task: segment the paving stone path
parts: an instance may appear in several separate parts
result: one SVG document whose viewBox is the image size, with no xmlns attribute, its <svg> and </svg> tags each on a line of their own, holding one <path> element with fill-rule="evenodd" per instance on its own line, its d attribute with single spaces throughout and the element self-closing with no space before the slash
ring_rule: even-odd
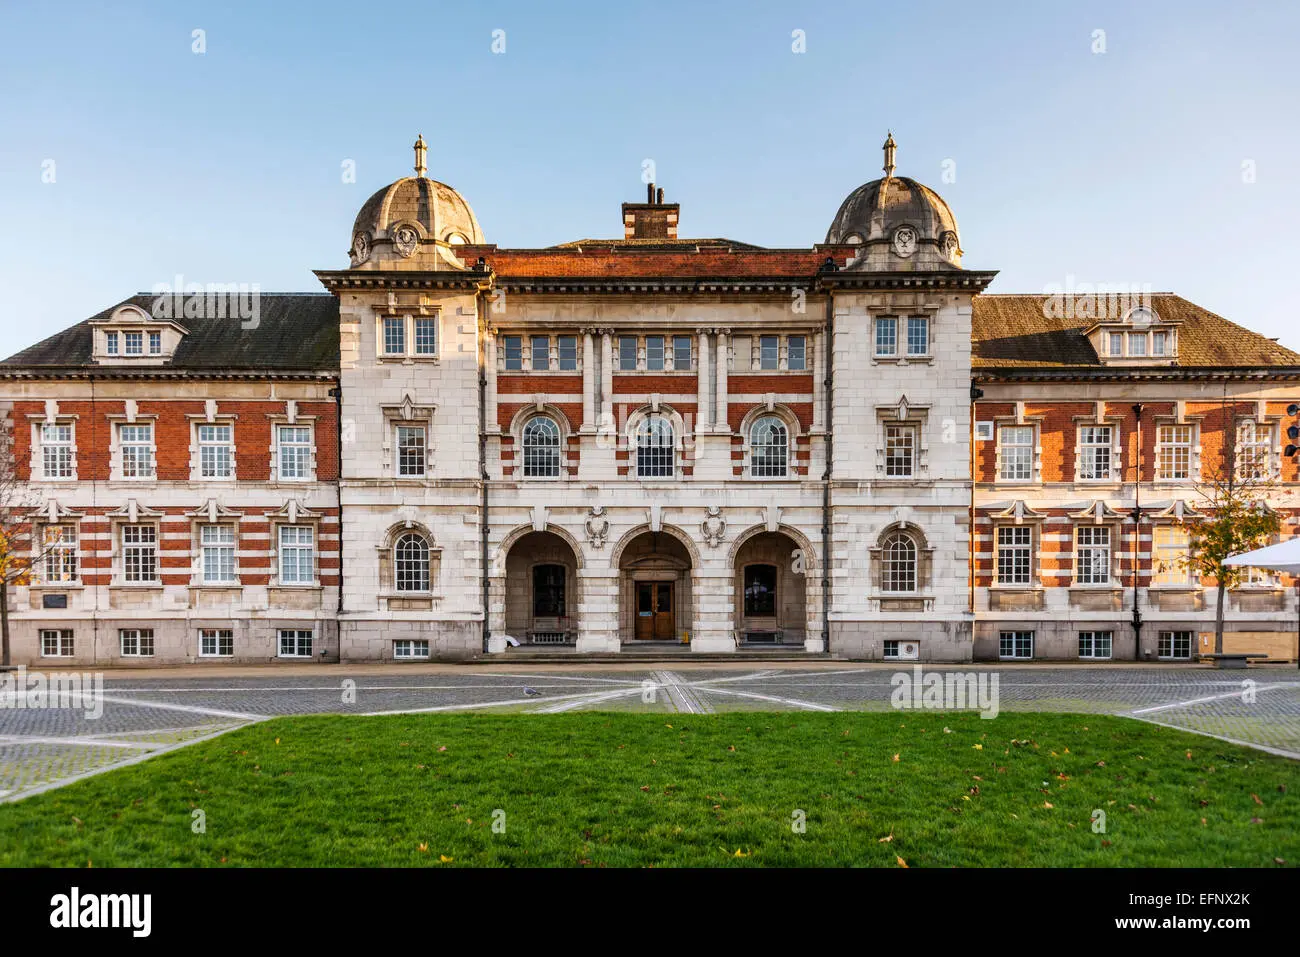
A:
<svg viewBox="0 0 1300 957">
<path fill-rule="evenodd" d="M 432 671 L 413 668 L 351 672 L 335 665 L 277 675 L 242 676 L 236 668 L 200 677 L 106 675 L 99 707 L 31 707 L 14 693 L 0 693 L 0 801 L 14 800 L 274 716 L 325 713 L 361 715 L 461 711 L 540 713 L 605 710 L 703 714 L 724 711 L 825 711 L 888 710 L 896 673 L 914 674 L 911 668 L 880 665 L 766 668 L 684 666 L 674 661 L 673 670 L 628 668 L 583 670 L 473 666 Z M 1300 759 L 1300 671 L 1267 666 L 1243 672 L 1225 672 L 1196 667 L 968 667 L 960 672 L 997 680 L 997 706 L 1000 711 L 1058 711 L 1121 715 L 1220 738 Z"/>
</svg>

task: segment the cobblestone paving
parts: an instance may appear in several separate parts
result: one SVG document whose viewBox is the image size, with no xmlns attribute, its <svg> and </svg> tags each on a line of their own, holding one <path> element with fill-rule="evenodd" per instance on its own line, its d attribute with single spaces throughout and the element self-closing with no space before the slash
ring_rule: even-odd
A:
<svg viewBox="0 0 1300 957">
<path fill-rule="evenodd" d="M 541 671 L 473 668 L 452 672 L 350 673 L 327 665 L 319 675 L 105 678 L 102 709 L 26 707 L 12 695 L 0 699 L 0 800 L 10 800 L 267 717 L 318 713 L 367 714 L 461 711 L 492 713 L 561 713 L 584 710 L 704 713 L 723 711 L 888 710 L 896 674 L 914 677 L 914 668 L 875 665 L 790 668 L 706 668 L 666 662 L 667 668 Z M 996 686 L 999 711 L 1060 711 L 1122 715 L 1223 738 L 1300 758 L 1300 671 L 1261 667 L 1245 672 L 1141 666 L 996 668 L 973 666 L 961 671 Z"/>
</svg>

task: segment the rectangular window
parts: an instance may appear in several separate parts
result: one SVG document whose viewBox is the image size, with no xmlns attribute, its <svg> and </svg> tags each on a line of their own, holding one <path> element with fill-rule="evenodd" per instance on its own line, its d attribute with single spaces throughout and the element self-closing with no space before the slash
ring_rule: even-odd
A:
<svg viewBox="0 0 1300 957">
<path fill-rule="evenodd" d="M 40 630 L 41 657 L 72 657 L 74 653 L 74 646 L 73 631 L 69 629 L 62 630 Z"/>
<path fill-rule="evenodd" d="M 200 473 L 202 478 L 207 479 L 232 478 L 234 474 L 233 466 L 234 460 L 233 425 L 213 425 L 199 424 L 198 429 L 198 441 L 200 457 Z"/>
<path fill-rule="evenodd" d="M 914 475 L 916 455 L 916 428 L 908 425 L 887 425 L 885 431 L 885 472 L 887 477 L 910 477 Z"/>
<path fill-rule="evenodd" d="M 663 336 L 646 336 L 646 369 L 659 371 L 665 369 L 665 341 Z"/>
<path fill-rule="evenodd" d="M 504 365 L 506 371 L 522 371 L 522 337 L 516 336 L 506 336 L 504 340 L 505 344 Z"/>
<path fill-rule="evenodd" d="M 1112 441 L 1112 428 L 1108 426 L 1085 426 L 1080 428 L 1080 455 L 1078 473 L 1078 480 L 1107 480 L 1111 478 Z"/>
<path fill-rule="evenodd" d="M 278 634 L 278 647 L 279 657 L 286 658 L 308 658 L 312 657 L 313 634 L 312 630 L 288 629 L 279 629 Z"/>
<path fill-rule="evenodd" d="M 1192 644 L 1192 631 L 1160 631 L 1158 641 L 1158 657 L 1163 659 L 1180 660 L 1190 659 Z"/>
<path fill-rule="evenodd" d="M 229 629 L 201 629 L 200 634 L 200 657 L 233 657 L 233 631 Z"/>
<path fill-rule="evenodd" d="M 41 531 L 43 555 L 43 566 L 41 570 L 41 580 L 47 583 L 74 582 L 78 580 L 78 541 L 77 526 L 72 524 L 43 526 Z"/>
<path fill-rule="evenodd" d="M 790 336 L 788 340 L 787 353 L 787 366 L 788 370 L 802 371 L 807 370 L 806 337 L 802 336 Z"/>
<path fill-rule="evenodd" d="M 158 559 L 157 528 L 152 525 L 122 525 L 121 532 L 122 568 L 124 581 L 134 583 L 156 583 L 158 579 Z"/>
<path fill-rule="evenodd" d="M 899 646 L 900 642 L 897 640 L 885 640 L 883 643 L 883 657 L 886 659 L 897 659 L 899 656 Z"/>
<path fill-rule="evenodd" d="M 153 424 L 131 425 L 119 425 L 119 443 L 122 461 L 122 475 L 127 478 L 153 478 L 155 473 Z"/>
<path fill-rule="evenodd" d="M 1034 631 L 1001 631 L 1000 636 L 1000 658 L 1007 659 L 1033 659 Z"/>
<path fill-rule="evenodd" d="M 760 350 L 759 365 L 760 370 L 775 370 L 779 368 L 779 336 L 760 336 L 759 341 Z"/>
<path fill-rule="evenodd" d="M 283 480 L 305 480 L 310 478 L 311 466 L 312 431 L 310 427 L 302 426 L 277 426 L 279 478 Z"/>
<path fill-rule="evenodd" d="M 531 341 L 531 367 L 533 371 L 546 371 L 550 369 L 549 336 L 532 336 Z"/>
<path fill-rule="evenodd" d="M 404 355 L 406 351 L 405 337 L 406 333 L 406 317 L 384 317 L 382 321 L 383 349 L 383 355 L 396 356 Z"/>
<path fill-rule="evenodd" d="M 1190 537 L 1187 529 L 1170 525 L 1158 525 L 1153 528 L 1152 559 L 1152 584 L 1157 585 L 1181 587 L 1194 585 L 1192 571 L 1187 563 L 1190 550 Z"/>
<path fill-rule="evenodd" d="M 1082 659 L 1110 659 L 1112 655 L 1113 632 L 1107 631 L 1086 631 L 1079 633 L 1078 655 Z"/>
<path fill-rule="evenodd" d="M 44 424 L 41 428 L 42 461 L 44 478 L 49 479 L 72 478 L 74 474 L 73 467 L 73 426 L 69 424 Z"/>
<path fill-rule="evenodd" d="M 400 639 L 394 641 L 394 659 L 427 659 L 429 655 L 429 641 L 425 639 Z"/>
<path fill-rule="evenodd" d="M 1008 481 L 1031 481 L 1034 475 L 1035 439 L 1035 429 L 1031 426 L 1002 426 L 999 430 L 999 453 L 1000 457 L 999 478 Z"/>
<path fill-rule="evenodd" d="M 106 353 L 109 355 L 119 355 L 119 333 L 115 331 L 106 332 Z"/>
<path fill-rule="evenodd" d="M 148 333 L 149 339 L 148 343 L 150 355 L 161 355 L 161 333 L 152 331 Z"/>
<path fill-rule="evenodd" d="M 1190 478 L 1193 429 L 1192 425 L 1159 425 L 1157 432 L 1157 478 L 1169 480 L 1184 480 Z"/>
<path fill-rule="evenodd" d="M 279 578 L 281 584 L 313 584 L 315 579 L 314 556 L 314 529 L 309 526 L 286 526 L 278 528 Z"/>
<path fill-rule="evenodd" d="M 154 634 L 152 629 L 119 629 L 120 655 L 126 657 L 152 657 L 154 653 Z"/>
<path fill-rule="evenodd" d="M 203 525 L 200 529 L 200 540 L 203 578 L 204 584 L 227 583 L 236 582 L 236 540 L 235 525 Z"/>
<path fill-rule="evenodd" d="M 621 336 L 618 343 L 619 353 L 619 369 L 623 371 L 634 371 L 637 367 L 637 338 L 632 336 Z"/>
<path fill-rule="evenodd" d="M 1076 531 L 1075 578 L 1077 585 L 1102 585 L 1109 584 L 1111 580 L 1111 530 L 1109 526 L 1079 526 Z"/>
<path fill-rule="evenodd" d="M 680 371 L 689 371 L 692 367 L 692 338 L 688 336 L 673 336 L 673 351 L 674 369 Z"/>
<path fill-rule="evenodd" d="M 927 317 L 909 317 L 907 321 L 908 338 L 907 349 L 909 356 L 923 356 L 929 354 L 929 341 L 928 337 L 929 321 Z"/>
<path fill-rule="evenodd" d="M 417 477 L 424 476 L 426 471 L 426 444 L 424 427 L 410 426 L 397 426 L 396 431 L 397 476 L 402 477 Z"/>
<path fill-rule="evenodd" d="M 415 317 L 413 321 L 415 354 L 421 356 L 431 356 L 437 354 L 437 320 L 433 317 Z"/>
<path fill-rule="evenodd" d="M 125 340 L 125 355 L 143 355 L 143 333 L 138 331 L 136 332 L 127 332 L 124 334 Z"/>
<path fill-rule="evenodd" d="M 1134 334 L 1130 333 L 1128 337 L 1129 356 L 1134 357 L 1145 357 L 1147 353 L 1147 346 L 1148 342 L 1146 333 L 1138 334 Z"/>
<path fill-rule="evenodd" d="M 1162 331 L 1152 332 L 1152 356 L 1163 357 L 1168 355 L 1168 333 Z"/>
<path fill-rule="evenodd" d="M 999 585 L 1030 585 L 1032 581 L 1032 528 L 1025 526 L 1000 526 L 997 530 L 997 580 Z"/>
<path fill-rule="evenodd" d="M 876 319 L 875 356 L 894 356 L 897 352 L 897 319 L 893 317 L 882 317 Z"/>
<path fill-rule="evenodd" d="M 1109 336 L 1109 355 L 1116 357 L 1121 357 L 1124 353 L 1123 348 L 1124 336 L 1120 333 L 1111 333 Z"/>
<path fill-rule="evenodd" d="M 573 336 L 559 336 L 558 341 L 558 368 L 562 371 L 576 371 L 578 367 L 577 350 L 577 338 Z"/>
<path fill-rule="evenodd" d="M 1273 445 L 1272 425 L 1251 420 L 1243 420 L 1238 425 L 1237 473 L 1239 478 L 1249 481 L 1263 480 L 1269 478 L 1272 471 L 1270 463 Z"/>
</svg>

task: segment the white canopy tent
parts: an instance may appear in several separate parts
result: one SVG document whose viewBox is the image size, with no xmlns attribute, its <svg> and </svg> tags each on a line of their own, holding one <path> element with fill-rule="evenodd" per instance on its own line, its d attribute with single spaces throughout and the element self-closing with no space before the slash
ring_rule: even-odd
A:
<svg viewBox="0 0 1300 957">
<path fill-rule="evenodd" d="M 1295 575 L 1300 575 L 1300 537 L 1294 537 L 1284 542 L 1248 552 L 1228 558 L 1223 564 L 1230 566 L 1245 566 L 1261 568 L 1284 572 Z"/>
</svg>

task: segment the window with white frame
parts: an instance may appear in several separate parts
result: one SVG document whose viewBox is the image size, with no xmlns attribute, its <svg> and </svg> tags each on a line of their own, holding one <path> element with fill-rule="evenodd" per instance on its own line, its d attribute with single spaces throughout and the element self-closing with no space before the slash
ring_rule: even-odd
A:
<svg viewBox="0 0 1300 957">
<path fill-rule="evenodd" d="M 233 644 L 233 629 L 201 629 L 199 633 L 199 657 L 232 657 L 234 653 Z"/>
<path fill-rule="evenodd" d="M 759 336 L 759 370 L 779 370 L 780 340 L 779 336 Z"/>
<path fill-rule="evenodd" d="M 538 415 L 527 420 L 522 430 L 523 474 L 525 478 L 558 478 L 561 473 L 561 434 L 558 424 L 550 416 Z"/>
<path fill-rule="evenodd" d="M 406 323 L 404 317 L 385 317 L 381 320 L 382 332 L 382 353 L 386 356 L 403 356 L 406 351 L 406 341 L 405 337 Z"/>
<path fill-rule="evenodd" d="M 143 424 L 119 424 L 118 434 L 122 468 L 121 472 L 124 478 L 155 478 L 155 461 L 154 428 L 152 422 Z"/>
<path fill-rule="evenodd" d="M 786 425 L 778 416 L 768 415 L 759 417 L 750 428 L 751 462 L 751 475 L 755 477 L 786 477 L 788 469 L 789 447 L 789 433 Z"/>
<path fill-rule="evenodd" d="M 1249 481 L 1257 481 L 1267 479 L 1271 474 L 1271 461 L 1273 445 L 1273 426 L 1269 423 L 1262 423 L 1248 419 L 1238 422 L 1237 447 L 1237 472 L 1239 478 Z"/>
<path fill-rule="evenodd" d="M 1130 357 L 1145 357 L 1147 353 L 1148 338 L 1145 333 L 1128 335 L 1128 353 Z"/>
<path fill-rule="evenodd" d="M 787 346 L 787 369 L 794 371 L 805 371 L 807 367 L 807 349 L 805 336 L 789 336 Z"/>
<path fill-rule="evenodd" d="M 901 424 L 885 425 L 885 473 L 887 477 L 913 477 L 915 472 L 916 456 L 916 426 Z"/>
<path fill-rule="evenodd" d="M 393 642 L 394 659 L 429 659 L 429 641 L 425 639 L 398 639 Z"/>
<path fill-rule="evenodd" d="M 202 577 L 204 584 L 225 584 L 237 582 L 236 563 L 236 530 L 234 524 L 200 525 L 200 542 Z"/>
<path fill-rule="evenodd" d="M 158 582 L 158 541 L 157 526 L 150 524 L 123 524 L 120 529 L 122 580 L 129 583 L 154 583 Z"/>
<path fill-rule="evenodd" d="M 291 481 L 301 481 L 310 480 L 311 474 L 312 430 L 310 426 L 292 425 L 280 425 L 276 427 L 278 475 L 280 480 Z"/>
<path fill-rule="evenodd" d="M 314 529 L 310 526 L 280 525 L 278 529 L 279 580 L 281 584 L 313 584 L 315 580 L 315 544 Z"/>
<path fill-rule="evenodd" d="M 895 531 L 886 538 L 881 549 L 881 591 L 888 593 L 914 593 L 918 587 L 918 550 L 915 540 L 904 531 Z"/>
<path fill-rule="evenodd" d="M 647 336 L 645 340 L 646 346 L 646 370 L 663 371 L 665 367 L 665 340 L 663 336 Z"/>
<path fill-rule="evenodd" d="M 1190 534 L 1185 528 L 1172 525 L 1155 525 L 1152 534 L 1152 583 L 1159 586 L 1188 587 L 1194 584 L 1192 569 L 1188 564 L 1190 549 Z"/>
<path fill-rule="evenodd" d="M 875 356 L 880 357 L 891 357 L 897 355 L 898 337 L 898 321 L 896 317 L 878 317 L 875 321 Z"/>
<path fill-rule="evenodd" d="M 907 355 L 912 356 L 924 356 L 929 354 L 929 319 L 925 317 L 908 317 L 907 322 Z"/>
<path fill-rule="evenodd" d="M 116 331 L 108 331 L 105 335 L 105 350 L 107 355 L 119 355 L 119 333 Z"/>
<path fill-rule="evenodd" d="M 1032 481 L 1034 474 L 1035 442 L 1035 428 L 1031 426 L 1020 426 L 1001 426 L 998 431 L 999 479 L 1006 481 Z"/>
<path fill-rule="evenodd" d="M 578 367 L 577 348 L 577 337 L 563 335 L 558 337 L 558 367 L 560 371 L 576 371 Z"/>
<path fill-rule="evenodd" d="M 637 367 L 637 354 L 638 344 L 636 336 L 620 336 L 618 342 L 618 368 L 622 371 L 635 371 Z"/>
<path fill-rule="evenodd" d="M 673 361 L 674 369 L 678 371 L 689 371 L 692 367 L 692 337 L 683 335 L 673 336 Z"/>
<path fill-rule="evenodd" d="M 546 371 L 550 369 L 550 340 L 548 336 L 535 335 L 531 337 L 531 370 L 536 371 Z"/>
<path fill-rule="evenodd" d="M 1075 582 L 1080 585 L 1108 585 L 1111 581 L 1111 527 L 1102 525 L 1082 525 L 1076 528 L 1075 543 Z"/>
<path fill-rule="evenodd" d="M 41 429 L 42 469 L 44 479 L 65 479 L 74 477 L 74 428 L 72 424 L 42 424 Z"/>
<path fill-rule="evenodd" d="M 161 333 L 156 331 L 152 331 L 148 333 L 148 350 L 150 355 L 160 355 L 162 351 L 162 340 Z"/>
<path fill-rule="evenodd" d="M 1003 659 L 1032 659 L 1034 655 L 1034 631 L 1001 631 L 999 638 L 999 657 Z"/>
<path fill-rule="evenodd" d="M 154 633 L 152 629 L 119 629 L 120 655 L 124 657 L 152 657 L 154 653 Z"/>
<path fill-rule="evenodd" d="M 1160 631 L 1158 638 L 1158 657 L 1163 659 L 1178 660 L 1190 659 L 1193 640 L 1193 633 L 1189 631 Z"/>
<path fill-rule="evenodd" d="M 423 477 L 426 473 L 427 452 L 426 439 L 426 431 L 423 426 L 399 425 L 395 427 L 395 439 L 396 473 L 398 477 Z"/>
<path fill-rule="evenodd" d="M 1245 568 L 1241 583 L 1243 587 L 1266 588 L 1276 587 L 1279 581 L 1277 572 L 1273 570 L 1255 567 Z"/>
<path fill-rule="evenodd" d="M 131 356 L 138 356 L 143 354 L 143 332 L 137 331 L 129 331 L 124 333 L 125 347 L 125 354 Z"/>
<path fill-rule="evenodd" d="M 433 317 L 423 317 L 417 316 L 412 319 L 414 342 L 414 353 L 418 356 L 432 356 L 437 354 L 437 319 Z"/>
<path fill-rule="evenodd" d="M 74 637 L 72 629 L 46 629 L 39 632 L 40 639 L 41 657 L 74 657 Z"/>
<path fill-rule="evenodd" d="M 40 578 L 43 583 L 68 583 L 77 581 L 79 574 L 78 549 L 78 530 L 75 524 L 53 524 L 41 526 L 42 558 L 39 568 Z"/>
<path fill-rule="evenodd" d="M 312 656 L 313 646 L 313 631 L 308 629 L 278 629 L 278 656 L 282 658 L 308 658 Z"/>
<path fill-rule="evenodd" d="M 414 532 L 408 532 L 401 535 L 395 543 L 394 552 L 395 587 L 398 592 L 428 592 L 430 588 L 430 551 L 428 543 L 422 536 Z"/>
<path fill-rule="evenodd" d="M 1082 659 L 1108 659 L 1112 658 L 1113 638 L 1113 631 L 1081 631 L 1078 636 L 1078 656 Z"/>
<path fill-rule="evenodd" d="M 1121 333 L 1110 333 L 1108 336 L 1109 343 L 1108 354 L 1115 357 L 1120 357 L 1124 355 L 1124 335 Z"/>
<path fill-rule="evenodd" d="M 504 367 L 506 371 L 521 371 L 523 367 L 523 357 L 522 336 L 505 336 L 504 341 Z"/>
<path fill-rule="evenodd" d="M 197 425 L 197 434 L 199 453 L 200 477 L 204 479 L 225 479 L 234 477 L 234 455 L 233 424 L 203 424 Z"/>
<path fill-rule="evenodd" d="M 1078 479 L 1086 481 L 1101 480 L 1108 480 L 1112 478 L 1112 450 L 1113 430 L 1112 426 L 1081 426 L 1079 434 L 1079 452 Z"/>
<path fill-rule="evenodd" d="M 997 584 L 1024 586 L 1032 584 L 1032 552 L 1033 530 L 1030 526 L 1001 526 L 997 527 L 996 548 Z"/>
<path fill-rule="evenodd" d="M 662 415 L 652 414 L 642 419 L 638 426 L 635 439 L 636 449 L 637 476 L 641 478 L 675 477 L 675 431 L 670 421 Z"/>
<path fill-rule="evenodd" d="M 1155 357 L 1164 357 L 1169 355 L 1169 334 L 1164 331 L 1156 331 L 1152 333 L 1152 347 L 1151 354 Z"/>
<path fill-rule="evenodd" d="M 1157 427 L 1156 478 L 1164 480 L 1185 480 L 1190 478 L 1191 471 L 1193 436 L 1193 426 L 1189 424 L 1164 424 Z"/>
</svg>

